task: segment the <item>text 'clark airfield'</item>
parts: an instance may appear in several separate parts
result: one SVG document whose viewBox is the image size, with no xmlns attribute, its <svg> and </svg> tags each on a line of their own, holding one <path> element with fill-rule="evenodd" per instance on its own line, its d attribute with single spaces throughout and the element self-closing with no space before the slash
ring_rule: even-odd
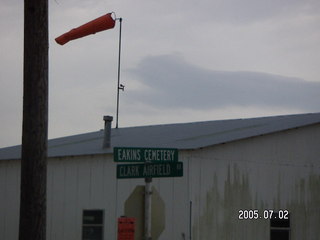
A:
<svg viewBox="0 0 320 240">
<path fill-rule="evenodd" d="M 176 162 L 170 163 L 166 162 L 168 163 L 159 163 L 137 164 L 121 164 L 117 165 L 117 178 L 151 178 L 158 177 L 156 178 L 163 177 L 179 177 L 183 176 L 183 163 L 181 162 Z"/>
</svg>

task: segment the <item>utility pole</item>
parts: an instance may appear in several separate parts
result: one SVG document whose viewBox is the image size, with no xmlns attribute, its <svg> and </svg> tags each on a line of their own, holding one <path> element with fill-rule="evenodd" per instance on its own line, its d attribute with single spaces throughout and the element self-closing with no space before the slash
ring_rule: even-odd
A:
<svg viewBox="0 0 320 240">
<path fill-rule="evenodd" d="M 23 100 L 22 146 L 21 155 L 20 216 L 19 223 L 19 240 L 46 240 L 46 187 L 47 165 L 48 100 L 48 0 L 24 0 L 24 58 L 23 77 L 24 81 Z"/>
</svg>

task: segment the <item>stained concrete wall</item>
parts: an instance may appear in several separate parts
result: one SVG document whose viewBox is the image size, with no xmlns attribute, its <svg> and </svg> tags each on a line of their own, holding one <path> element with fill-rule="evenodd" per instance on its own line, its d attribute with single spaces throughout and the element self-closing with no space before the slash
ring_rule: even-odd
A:
<svg viewBox="0 0 320 240">
<path fill-rule="evenodd" d="M 206 240 L 215 239 L 231 240 L 269 239 L 270 226 L 269 220 L 262 219 L 254 220 L 239 220 L 239 210 L 257 209 L 261 211 L 269 209 L 275 210 L 286 209 L 290 211 L 292 240 L 316 240 L 320 234 L 318 224 L 320 220 L 319 208 L 320 198 L 320 150 L 318 146 L 320 139 L 320 124 L 307 127 L 229 143 L 197 150 L 180 151 L 179 156 L 184 163 L 184 177 L 174 178 L 153 179 L 152 183 L 164 201 L 166 212 L 165 229 L 159 240 L 178 239 Z M 113 162 L 112 155 L 93 156 L 49 159 L 48 164 L 47 203 L 48 209 L 47 240 L 81 240 L 82 209 L 103 209 L 105 214 L 104 233 L 105 239 L 116 239 L 117 228 L 116 223 L 117 218 L 124 214 L 124 203 L 136 186 L 145 184 L 143 179 L 116 180 L 116 163 Z M 18 239 L 19 194 L 20 174 L 19 161 L 14 160 L 6 161 L 1 160 L 0 167 L 0 239 Z"/>
</svg>

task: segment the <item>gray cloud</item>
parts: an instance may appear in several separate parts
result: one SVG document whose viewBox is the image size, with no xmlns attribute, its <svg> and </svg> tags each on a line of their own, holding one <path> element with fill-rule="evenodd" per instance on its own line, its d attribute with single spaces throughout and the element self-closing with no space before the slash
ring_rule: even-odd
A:
<svg viewBox="0 0 320 240">
<path fill-rule="evenodd" d="M 192 9 L 200 18 L 209 19 L 219 22 L 226 22 L 236 24 L 249 23 L 269 19 L 275 17 L 282 17 L 284 16 L 301 14 L 312 15 L 317 14 L 320 7 L 319 1 L 315 0 L 307 0 L 303 1 L 297 0 L 271 0 L 267 1 L 245 0 L 239 1 L 235 0 L 219 1 L 203 0 L 205 1 L 195 2 L 189 1 L 185 4 L 187 9 Z"/>
<path fill-rule="evenodd" d="M 54 38 L 65 32 L 109 11 L 115 11 L 118 17 L 123 17 L 122 83 L 126 85 L 126 91 L 121 96 L 121 114 L 128 116 L 122 118 L 123 124 L 138 125 L 170 120 L 156 113 L 170 112 L 173 121 L 185 121 L 185 115 L 199 115 L 193 120 L 239 117 L 243 117 L 241 110 L 247 108 L 247 116 L 294 112 L 318 111 L 320 106 L 318 101 L 319 83 L 306 82 L 301 79 L 319 81 L 319 20 L 320 0 L 271 0 L 267 1 L 243 0 L 160 1 L 108 1 L 107 6 L 105 1 L 71 0 L 61 1 L 57 0 L 50 3 L 50 30 L 49 41 L 50 60 L 49 73 L 50 93 L 49 138 L 100 128 L 101 118 L 96 116 L 115 113 L 118 45 L 118 23 L 114 29 L 73 42 L 63 47 L 55 43 Z M 17 0 L 2 0 L 0 4 L 0 24 L 3 33 L 0 38 L 1 48 L 0 96 L 1 124 L 0 146 L 20 143 L 21 139 L 23 68 L 23 4 Z M 171 56 L 157 56 L 161 54 L 171 54 L 180 52 L 188 61 Z M 213 65 L 216 70 L 224 69 L 251 70 L 252 72 L 211 71 Z M 300 79 L 272 75 L 253 71 L 275 72 L 285 76 L 298 76 Z M 127 73 L 124 68 L 135 68 Z M 131 81 L 134 75 L 139 82 Z M 76 124 L 74 116 L 78 116 Z"/>
<path fill-rule="evenodd" d="M 147 4 L 144 4 L 144 9 L 148 9 L 150 16 L 154 16 L 155 11 L 159 12 L 163 16 L 163 20 L 167 19 L 171 20 L 179 18 L 176 17 L 181 17 L 186 22 L 200 24 L 207 21 L 213 21 L 218 23 L 245 24 L 267 20 L 276 17 L 284 18 L 283 17 L 302 15 L 318 15 L 320 4 L 318 0 L 271 0 L 267 1 L 247 0 L 232 0 L 218 1 L 214 0 L 188 1 L 174 1 L 164 0 L 160 2 L 151 1 Z"/>
<path fill-rule="evenodd" d="M 136 68 L 130 71 L 137 79 L 147 87 L 143 90 L 137 90 L 129 94 L 131 98 L 138 102 L 148 104 L 154 107 L 163 108 L 211 109 L 232 106 L 245 106 L 293 109 L 305 111 L 319 111 L 320 101 L 320 82 L 306 82 L 301 79 L 257 72 L 250 72 L 242 71 L 238 72 L 218 71 L 208 70 L 188 63 L 181 58 L 171 55 L 163 55 L 161 56 L 150 56 L 143 59 Z"/>
</svg>

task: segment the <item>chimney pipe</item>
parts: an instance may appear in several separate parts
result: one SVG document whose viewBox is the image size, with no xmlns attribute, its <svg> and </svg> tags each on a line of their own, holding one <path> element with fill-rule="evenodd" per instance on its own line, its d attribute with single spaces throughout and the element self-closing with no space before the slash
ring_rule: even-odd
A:
<svg viewBox="0 0 320 240">
<path fill-rule="evenodd" d="M 103 148 L 110 148 L 111 144 L 111 126 L 113 118 L 112 116 L 105 116 L 103 117 L 104 123 L 104 133 Z"/>
</svg>

